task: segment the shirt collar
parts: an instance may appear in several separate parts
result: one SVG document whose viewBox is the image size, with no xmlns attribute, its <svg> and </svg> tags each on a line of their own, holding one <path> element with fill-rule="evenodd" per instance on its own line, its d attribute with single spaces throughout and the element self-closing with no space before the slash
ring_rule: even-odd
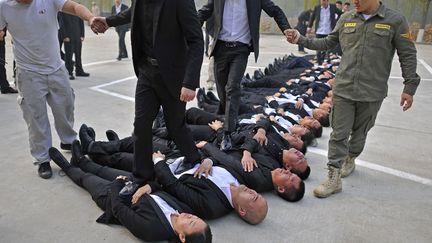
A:
<svg viewBox="0 0 432 243">
<path fill-rule="evenodd" d="M 381 18 L 385 18 L 386 8 L 384 4 L 380 1 L 380 6 L 377 11 L 373 14 L 372 13 L 371 17 L 375 16 L 375 15 L 380 17 Z M 355 11 L 353 12 L 353 16 L 359 17 L 362 14 Z"/>
</svg>

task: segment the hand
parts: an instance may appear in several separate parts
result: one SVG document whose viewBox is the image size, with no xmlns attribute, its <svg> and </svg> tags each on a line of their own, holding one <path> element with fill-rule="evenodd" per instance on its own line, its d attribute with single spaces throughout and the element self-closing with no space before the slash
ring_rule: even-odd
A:
<svg viewBox="0 0 432 243">
<path fill-rule="evenodd" d="M 303 108 L 303 100 L 300 99 L 296 102 L 295 107 L 295 108 L 299 110 Z"/>
<path fill-rule="evenodd" d="M 312 28 L 308 27 L 307 30 L 308 35 L 309 34 L 312 33 Z"/>
<path fill-rule="evenodd" d="M 245 172 L 252 172 L 254 168 L 255 167 L 253 166 L 258 167 L 257 163 L 256 162 L 252 157 L 250 152 L 248 151 L 244 151 L 242 159 L 241 158 L 241 163 Z"/>
<path fill-rule="evenodd" d="M 313 90 L 314 89 L 310 88 L 306 91 L 306 95 L 307 94 L 310 96 L 314 95 L 313 94 Z"/>
<path fill-rule="evenodd" d="M 69 37 L 65 37 L 63 40 L 63 42 L 70 42 L 70 38 Z"/>
<path fill-rule="evenodd" d="M 413 96 L 405 93 L 402 93 L 401 96 L 400 106 L 403 106 L 403 111 L 407 111 L 412 106 L 413 100 Z"/>
<path fill-rule="evenodd" d="M 202 149 L 207 143 L 207 141 L 200 141 L 200 142 L 196 144 L 196 146 L 198 149 Z"/>
<path fill-rule="evenodd" d="M 4 40 L 5 32 L 6 31 L 1 30 L 0 33 L 0 41 L 3 41 Z"/>
<path fill-rule="evenodd" d="M 128 180 L 127 176 L 121 175 L 120 175 L 116 177 L 116 180 L 121 180 L 125 181 Z"/>
<path fill-rule="evenodd" d="M 80 37 L 81 42 L 83 42 L 84 41 L 84 37 Z"/>
<path fill-rule="evenodd" d="M 137 203 L 140 198 L 145 194 L 150 194 L 152 190 L 149 184 L 147 184 L 141 187 L 133 194 L 131 202 L 133 204 Z"/>
<path fill-rule="evenodd" d="M 202 173 L 204 173 L 206 178 L 208 178 L 208 175 L 212 175 L 212 171 L 213 161 L 210 159 L 207 158 L 203 160 L 201 164 L 194 173 L 194 177 L 198 177 L 200 179 L 202 175 Z"/>
<path fill-rule="evenodd" d="M 270 121 L 275 122 L 276 122 L 276 120 L 275 116 L 272 115 L 269 117 Z"/>
<path fill-rule="evenodd" d="M 284 93 L 288 90 L 284 87 L 281 87 L 279 90 L 280 93 Z"/>
<path fill-rule="evenodd" d="M 214 121 L 208 124 L 209 127 L 213 129 L 212 130 L 216 131 L 221 128 L 223 127 L 223 123 L 221 121 L 217 120 Z"/>
<path fill-rule="evenodd" d="M 152 157 L 153 161 L 154 161 L 159 158 L 163 160 L 165 159 L 165 155 L 163 154 L 159 151 L 155 152 L 152 154 Z"/>
<path fill-rule="evenodd" d="M 92 30 L 95 34 L 102 33 L 104 33 L 109 27 L 106 21 L 106 18 L 104 17 L 93 17 L 88 21 L 90 26 Z"/>
<path fill-rule="evenodd" d="M 295 29 L 292 29 L 288 30 L 288 31 L 286 35 L 287 41 L 292 44 L 297 44 L 298 41 L 300 37 L 300 33 L 296 30 Z"/>
<path fill-rule="evenodd" d="M 184 87 L 182 87 L 181 91 L 180 100 L 184 102 L 188 102 L 193 100 L 195 97 L 195 91 Z"/>
<path fill-rule="evenodd" d="M 253 135 L 253 139 L 254 139 L 261 145 L 267 145 L 268 141 L 267 139 L 265 130 L 261 128 L 260 127 L 254 136 Z"/>
</svg>

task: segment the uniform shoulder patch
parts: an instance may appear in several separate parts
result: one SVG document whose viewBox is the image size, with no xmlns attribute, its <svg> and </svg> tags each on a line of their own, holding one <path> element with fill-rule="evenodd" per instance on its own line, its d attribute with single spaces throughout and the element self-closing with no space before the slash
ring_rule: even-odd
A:
<svg viewBox="0 0 432 243">
<path fill-rule="evenodd" d="M 344 23 L 344 27 L 356 27 L 357 23 L 353 22 L 347 22 L 349 23 Z"/>
<path fill-rule="evenodd" d="M 390 30 L 391 28 L 391 26 L 387 24 L 375 24 L 375 28 L 380 29 L 386 29 Z"/>
</svg>

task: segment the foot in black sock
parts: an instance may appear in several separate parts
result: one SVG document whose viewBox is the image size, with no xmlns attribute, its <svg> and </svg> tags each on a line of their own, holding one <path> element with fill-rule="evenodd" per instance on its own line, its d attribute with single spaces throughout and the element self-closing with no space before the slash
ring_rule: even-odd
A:
<svg viewBox="0 0 432 243">
<path fill-rule="evenodd" d="M 107 130 L 106 132 L 106 136 L 109 141 L 118 141 L 120 140 L 118 135 L 115 131 L 111 130 Z"/>
</svg>

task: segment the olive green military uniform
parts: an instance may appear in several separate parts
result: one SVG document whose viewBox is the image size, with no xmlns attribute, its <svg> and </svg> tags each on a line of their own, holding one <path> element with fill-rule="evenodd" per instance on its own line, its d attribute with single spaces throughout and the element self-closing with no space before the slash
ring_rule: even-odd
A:
<svg viewBox="0 0 432 243">
<path fill-rule="evenodd" d="M 416 49 L 409 33 L 408 23 L 402 14 L 386 7 L 381 3 L 379 9 L 366 20 L 362 14 L 353 10 L 342 15 L 335 28 L 325 39 L 312 39 L 301 36 L 298 43 L 310 49 L 321 50 L 333 49 L 339 42 L 344 54 L 337 73 L 334 89 L 333 106 L 330 119 L 333 130 L 329 141 L 328 164 L 337 168 L 341 168 L 341 163 L 348 154 L 352 157 L 357 157 L 362 151 L 364 147 L 367 133 L 373 126 L 383 100 L 387 96 L 388 84 L 393 58 L 396 50 L 398 54 L 405 86 L 403 92 L 413 96 L 421 79 L 416 72 L 417 64 Z"/>
</svg>

